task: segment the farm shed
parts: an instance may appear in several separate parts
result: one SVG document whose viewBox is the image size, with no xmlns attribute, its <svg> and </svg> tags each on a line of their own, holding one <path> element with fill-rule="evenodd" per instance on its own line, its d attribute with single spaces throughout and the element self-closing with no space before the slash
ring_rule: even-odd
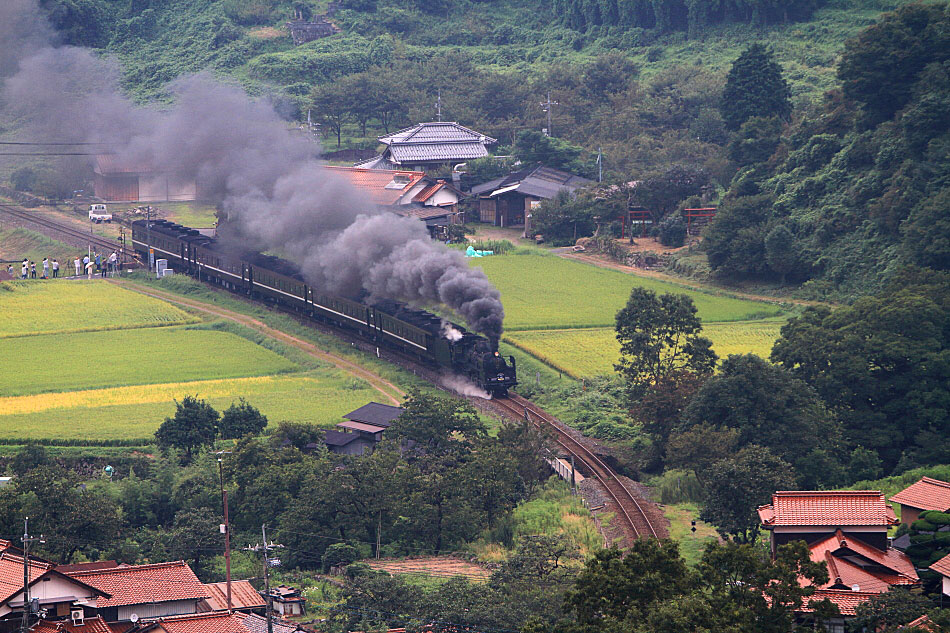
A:
<svg viewBox="0 0 950 633">
<path fill-rule="evenodd" d="M 108 202 L 150 202 L 193 201 L 198 198 L 198 187 L 195 178 L 184 178 L 170 173 L 157 170 L 148 164 L 122 160 L 110 153 L 96 156 L 94 171 L 94 191 L 96 197 Z"/>
<path fill-rule="evenodd" d="M 382 154 L 354 165 L 361 168 L 389 170 L 393 169 L 432 170 L 483 157 L 488 155 L 488 146 L 496 144 L 497 140 L 463 126 L 455 122 L 424 122 L 378 138 L 386 147 Z"/>
<path fill-rule="evenodd" d="M 359 455 L 372 450 L 378 442 L 382 440 L 383 433 L 402 412 L 402 408 L 373 402 L 365 405 L 343 416 L 345 421 L 337 424 L 343 431 L 326 430 L 326 443 L 329 450 L 338 454 Z"/>
<path fill-rule="evenodd" d="M 306 611 L 306 601 L 296 588 L 283 585 L 271 589 L 270 593 L 273 603 L 273 610 L 282 616 L 294 616 L 305 615 Z"/>
<path fill-rule="evenodd" d="M 478 197 L 479 221 L 497 226 L 521 226 L 541 201 L 553 198 L 561 191 L 572 192 L 594 181 L 577 175 L 540 165 L 536 165 L 474 187 L 470 193 Z"/>
</svg>

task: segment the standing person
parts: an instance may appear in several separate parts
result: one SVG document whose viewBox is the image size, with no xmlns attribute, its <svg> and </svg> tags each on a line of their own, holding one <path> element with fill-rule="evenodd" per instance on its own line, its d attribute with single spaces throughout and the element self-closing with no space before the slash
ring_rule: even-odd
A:
<svg viewBox="0 0 950 633">
<path fill-rule="evenodd" d="M 102 268 L 101 267 L 101 255 L 99 252 L 95 252 L 94 257 L 95 261 L 96 271 L 101 273 Z"/>
<path fill-rule="evenodd" d="M 36 279 L 37 277 L 36 269 L 36 265 L 34 261 L 30 261 L 30 276 L 32 279 Z"/>
<path fill-rule="evenodd" d="M 79 256 L 77 256 L 74 261 L 75 272 L 75 276 L 79 277 L 80 273 L 80 269 L 81 263 Z"/>
<path fill-rule="evenodd" d="M 28 273 L 28 264 L 27 260 L 24 260 L 21 265 L 21 279 L 27 279 Z"/>
<path fill-rule="evenodd" d="M 85 266 L 87 275 L 87 279 L 91 280 L 94 268 L 94 262 L 87 257 Z"/>
<path fill-rule="evenodd" d="M 54 279 L 58 277 L 59 265 L 58 260 L 54 259 L 52 263 L 52 276 Z"/>
<path fill-rule="evenodd" d="M 50 261 L 49 263 L 48 257 L 44 257 L 42 264 L 43 272 L 43 279 L 49 279 Z"/>
<path fill-rule="evenodd" d="M 110 271 L 113 276 L 117 273 L 118 261 L 118 256 L 116 252 L 117 251 L 113 251 L 109 258 L 109 265 Z"/>
</svg>

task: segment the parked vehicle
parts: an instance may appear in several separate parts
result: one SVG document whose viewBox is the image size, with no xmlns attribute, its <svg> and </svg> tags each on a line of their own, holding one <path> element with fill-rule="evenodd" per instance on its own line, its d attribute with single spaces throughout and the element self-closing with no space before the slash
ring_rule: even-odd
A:
<svg viewBox="0 0 950 633">
<path fill-rule="evenodd" d="M 105 204 L 98 203 L 90 205 L 88 216 L 89 216 L 89 220 L 95 223 L 103 223 L 101 222 L 111 223 L 113 216 L 108 210 Z"/>
</svg>

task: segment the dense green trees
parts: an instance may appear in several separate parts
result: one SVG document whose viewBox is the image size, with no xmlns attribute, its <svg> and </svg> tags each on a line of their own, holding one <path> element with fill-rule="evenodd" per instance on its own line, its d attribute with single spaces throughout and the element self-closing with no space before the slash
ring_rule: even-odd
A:
<svg viewBox="0 0 950 633">
<path fill-rule="evenodd" d="M 552 0 L 553 9 L 571 29 L 583 30 L 602 25 L 629 28 L 656 29 L 660 31 L 688 30 L 690 35 L 697 35 L 706 25 L 722 22 L 749 22 L 759 24 L 777 23 L 808 18 L 814 9 L 821 4 L 820 0 L 728 0 L 724 1 L 712 0 Z"/>
<path fill-rule="evenodd" d="M 267 418 L 257 409 L 241 397 L 237 404 L 232 403 L 230 407 L 224 411 L 218 424 L 218 431 L 221 438 L 226 439 L 236 439 L 248 434 L 260 434 L 267 425 Z"/>
<path fill-rule="evenodd" d="M 721 110 L 724 121 L 729 128 L 735 130 L 752 117 L 776 117 L 787 120 L 791 112 L 790 91 L 781 69 L 770 50 L 762 44 L 753 44 L 736 59 L 728 74 L 722 95 Z"/>
<path fill-rule="evenodd" d="M 810 308 L 784 326 L 771 358 L 812 386 L 841 419 L 846 439 L 852 444 L 876 450 L 888 471 L 898 465 L 908 467 L 917 464 L 945 463 L 950 457 L 950 448 L 945 439 L 950 431 L 950 359 L 947 352 L 950 332 L 950 280 L 946 275 L 905 269 L 893 287 L 880 296 L 861 298 L 851 306 L 832 311 L 823 307 Z"/>
<path fill-rule="evenodd" d="M 176 401 L 176 411 L 174 417 L 165 419 L 154 435 L 158 444 L 162 449 L 173 448 L 184 450 L 186 461 L 190 461 L 194 452 L 213 444 L 217 434 L 217 424 L 220 416 L 218 412 L 205 401 L 193 396 L 187 396 L 180 402 Z"/>
</svg>

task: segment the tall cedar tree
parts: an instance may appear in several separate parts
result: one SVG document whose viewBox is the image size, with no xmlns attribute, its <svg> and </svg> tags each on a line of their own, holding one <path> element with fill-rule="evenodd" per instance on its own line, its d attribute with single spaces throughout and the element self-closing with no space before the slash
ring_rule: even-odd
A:
<svg viewBox="0 0 950 633">
<path fill-rule="evenodd" d="M 647 388 L 673 373 L 687 371 L 703 375 L 711 373 L 718 358 L 711 348 L 711 341 L 700 335 L 702 326 L 691 298 L 684 294 L 665 293 L 659 297 L 654 291 L 634 287 L 625 307 L 616 316 L 617 338 L 621 345 L 621 358 L 615 369 L 626 377 L 633 399 L 639 399 Z"/>
<path fill-rule="evenodd" d="M 787 120 L 792 110 L 790 88 L 783 76 L 781 66 L 775 61 L 771 51 L 763 44 L 753 44 L 736 59 L 728 75 L 722 96 L 721 110 L 723 118 L 729 128 L 736 131 L 750 117 L 777 117 Z"/>
</svg>

